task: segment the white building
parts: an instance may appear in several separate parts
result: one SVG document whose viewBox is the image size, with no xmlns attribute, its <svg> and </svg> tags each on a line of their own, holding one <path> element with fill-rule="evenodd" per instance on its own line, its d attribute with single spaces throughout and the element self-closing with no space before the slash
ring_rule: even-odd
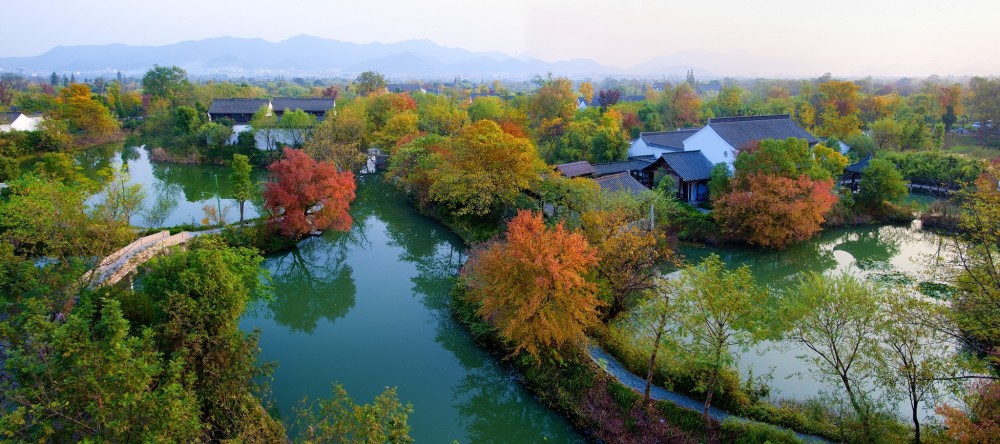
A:
<svg viewBox="0 0 1000 444">
<path fill-rule="evenodd" d="M 43 118 L 41 115 L 28 116 L 20 112 L 6 112 L 0 114 L 0 132 L 21 131 L 37 131 Z"/>
</svg>

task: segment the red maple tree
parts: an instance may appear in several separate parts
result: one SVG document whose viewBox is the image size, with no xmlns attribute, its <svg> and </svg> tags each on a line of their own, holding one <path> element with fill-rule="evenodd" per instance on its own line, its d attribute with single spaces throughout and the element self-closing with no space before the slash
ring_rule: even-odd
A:
<svg viewBox="0 0 1000 444">
<path fill-rule="evenodd" d="M 273 163 L 268 167 L 270 180 L 265 187 L 264 195 L 266 208 L 273 213 L 283 235 L 298 238 L 313 231 L 329 229 L 347 231 L 351 227 L 352 219 L 348 212 L 349 206 L 355 197 L 356 187 L 353 174 L 349 171 L 338 172 L 332 163 L 314 160 L 303 151 L 285 147 L 283 159 Z"/>
</svg>

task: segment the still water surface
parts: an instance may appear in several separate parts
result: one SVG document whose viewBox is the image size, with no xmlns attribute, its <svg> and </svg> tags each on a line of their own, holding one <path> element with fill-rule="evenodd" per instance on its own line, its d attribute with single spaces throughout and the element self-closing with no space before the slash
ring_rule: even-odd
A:
<svg viewBox="0 0 1000 444">
<path fill-rule="evenodd" d="M 355 222 L 349 233 L 329 232 L 301 243 L 296 249 L 266 257 L 264 267 L 272 274 L 274 299 L 249 308 L 240 324 L 245 331 L 260 330 L 261 362 L 276 362 L 271 388 L 281 414 L 289 418 L 300 399 L 330 396 L 332 383 L 340 382 L 356 402 L 368 403 L 387 386 L 396 387 L 400 401 L 412 403 L 411 436 L 421 443 L 526 443 L 537 442 L 572 443 L 585 441 L 562 416 L 546 408 L 518 383 L 516 375 L 474 344 L 466 331 L 450 317 L 448 303 L 454 275 L 466 256 L 462 242 L 443 226 L 414 212 L 402 195 L 375 176 L 360 178 L 356 200 L 350 209 Z M 204 204 L 214 204 L 216 174 L 219 180 L 223 207 L 232 203 L 228 167 L 151 163 L 144 148 L 124 148 L 119 144 L 80 152 L 77 157 L 88 173 L 127 161 L 132 181 L 144 185 L 151 203 L 155 189 L 174 188 L 180 197 L 178 206 L 167 221 L 167 225 L 200 221 Z M 239 215 L 230 210 L 230 221 Z M 132 223 L 142 225 L 141 217 Z"/>
</svg>

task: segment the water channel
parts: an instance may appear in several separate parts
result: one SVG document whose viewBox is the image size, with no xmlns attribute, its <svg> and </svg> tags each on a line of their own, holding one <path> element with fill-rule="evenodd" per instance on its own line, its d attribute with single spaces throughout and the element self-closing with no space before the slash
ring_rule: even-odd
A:
<svg viewBox="0 0 1000 444">
<path fill-rule="evenodd" d="M 352 204 L 353 229 L 347 233 L 329 232 L 301 243 L 297 249 L 269 256 L 263 262 L 273 278 L 274 299 L 249 308 L 240 325 L 245 331 L 260 330 L 261 362 L 274 362 L 278 365 L 270 385 L 280 413 L 288 418 L 301 399 L 330 396 L 332 383 L 341 383 L 357 402 L 369 402 L 387 386 L 396 387 L 400 401 L 412 403 L 414 411 L 410 416 L 411 434 L 418 442 L 438 443 L 461 442 L 491 443 L 536 442 L 572 443 L 585 441 L 561 415 L 546 408 L 518 383 L 516 375 L 474 344 L 467 332 L 450 317 L 447 305 L 453 277 L 465 257 L 463 242 L 438 223 L 416 214 L 399 193 L 375 176 L 360 178 L 357 200 Z M 119 145 L 80 152 L 78 159 L 88 172 L 128 161 L 132 182 L 141 184 L 148 190 L 179 186 L 181 201 L 167 223 L 188 223 L 202 219 L 202 205 L 214 202 L 214 175 L 218 174 L 223 207 L 229 202 L 228 167 L 150 163 L 145 148 L 124 149 Z"/>
<path fill-rule="evenodd" d="M 281 414 L 290 415 L 300 399 L 328 396 L 332 384 L 339 381 L 358 402 L 368 402 L 388 385 L 397 387 L 400 400 L 413 403 L 412 435 L 419 442 L 579 442 L 583 440 L 562 416 L 547 409 L 518 384 L 517 377 L 473 343 L 466 332 L 450 318 L 447 303 L 453 276 L 466 256 L 461 241 L 444 227 L 415 213 L 400 194 L 374 177 L 362 177 L 351 212 L 355 222 L 350 233 L 331 232 L 302 242 L 297 249 L 267 257 L 264 264 L 272 276 L 275 299 L 249 308 L 240 325 L 245 331 L 260 330 L 261 361 L 278 363 L 271 386 Z M 714 252 L 730 265 L 749 264 L 759 282 L 780 288 L 792 283 L 804 270 L 825 273 L 847 271 L 875 280 L 935 280 L 930 260 L 946 251 L 947 240 L 913 226 L 874 226 L 829 230 L 811 240 L 778 252 L 753 248 L 681 246 L 680 252 L 692 263 Z M 202 206 L 215 203 L 217 174 L 222 207 L 232 206 L 228 167 L 150 163 L 146 149 L 118 144 L 82 151 L 76 157 L 87 173 L 128 162 L 132 182 L 144 185 L 149 205 L 161 189 L 175 194 L 180 202 L 165 224 L 197 223 L 203 216 Z M 773 398 L 805 399 L 829 388 L 813 380 L 805 363 L 795 357 L 803 352 L 768 344 L 741 355 L 741 373 L 769 374 Z M 248 204 L 248 218 L 256 214 Z M 144 225 L 140 215 L 132 223 Z M 231 209 L 228 220 L 239 216 Z"/>
</svg>

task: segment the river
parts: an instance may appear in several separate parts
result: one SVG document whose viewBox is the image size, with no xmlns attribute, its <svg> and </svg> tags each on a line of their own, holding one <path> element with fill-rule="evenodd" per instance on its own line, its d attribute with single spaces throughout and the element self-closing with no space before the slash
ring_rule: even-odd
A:
<svg viewBox="0 0 1000 444">
<path fill-rule="evenodd" d="M 354 223 L 350 233 L 331 232 L 304 241 L 295 249 L 266 257 L 263 265 L 273 277 L 274 299 L 250 307 L 239 324 L 246 331 L 259 330 L 260 361 L 277 363 L 270 386 L 280 414 L 288 420 L 301 399 L 330 396 L 332 384 L 339 382 L 357 402 L 368 403 L 386 387 L 397 387 L 399 400 L 413 404 L 411 436 L 418 442 L 437 443 L 461 442 L 492 443 L 539 442 L 572 443 L 585 441 L 562 415 L 548 409 L 518 383 L 517 375 L 473 342 L 465 329 L 450 318 L 448 302 L 454 275 L 466 256 L 461 240 L 440 224 L 417 214 L 399 193 L 375 176 L 360 177 L 356 201 L 350 206 Z M 87 172 L 128 161 L 132 182 L 142 184 L 148 191 L 176 186 L 180 202 L 167 223 L 188 223 L 202 218 L 202 205 L 214 204 L 215 174 L 219 179 L 223 207 L 229 202 L 228 167 L 150 163 L 145 148 L 124 148 L 119 144 L 81 152 L 76 156 Z"/>
<path fill-rule="evenodd" d="M 417 214 L 399 193 L 373 175 L 359 180 L 358 197 L 350 209 L 355 223 L 349 233 L 330 232 L 303 242 L 296 249 L 267 257 L 263 265 L 272 275 L 275 299 L 249 308 L 240 325 L 245 331 L 260 330 L 261 361 L 278 363 L 271 386 L 279 411 L 288 418 L 300 399 L 329 396 L 332 383 L 341 382 L 355 400 L 367 403 L 387 386 L 397 386 L 400 400 L 413 403 L 412 435 L 419 442 L 576 442 L 583 441 L 562 416 L 545 408 L 519 384 L 515 375 L 473 343 L 465 330 L 451 319 L 447 304 L 453 277 L 466 255 L 460 240 L 441 225 Z M 945 252 L 945 239 L 912 226 L 872 226 L 835 229 L 779 252 L 754 248 L 681 246 L 680 252 L 692 263 L 714 252 L 730 265 L 749 264 L 760 283 L 780 288 L 792 283 L 804 270 L 824 273 L 847 271 L 875 280 L 934 281 L 930 259 Z M 114 144 L 84 151 L 76 155 L 87 173 L 128 162 L 132 182 L 142 184 L 147 191 L 147 205 L 159 190 L 172 190 L 179 202 L 166 224 L 197 223 L 203 216 L 202 206 L 214 203 L 217 174 L 222 207 L 233 206 L 228 167 L 150 163 L 145 149 Z M 767 343 L 740 356 L 740 373 L 769 374 L 773 398 L 805 399 L 829 388 L 813 380 L 805 363 L 795 357 L 804 352 Z M 255 178 L 264 178 L 264 172 L 255 170 Z M 142 226 L 141 214 L 132 223 Z M 248 218 L 256 214 L 248 204 Z M 237 215 L 230 209 L 229 220 Z"/>
</svg>

